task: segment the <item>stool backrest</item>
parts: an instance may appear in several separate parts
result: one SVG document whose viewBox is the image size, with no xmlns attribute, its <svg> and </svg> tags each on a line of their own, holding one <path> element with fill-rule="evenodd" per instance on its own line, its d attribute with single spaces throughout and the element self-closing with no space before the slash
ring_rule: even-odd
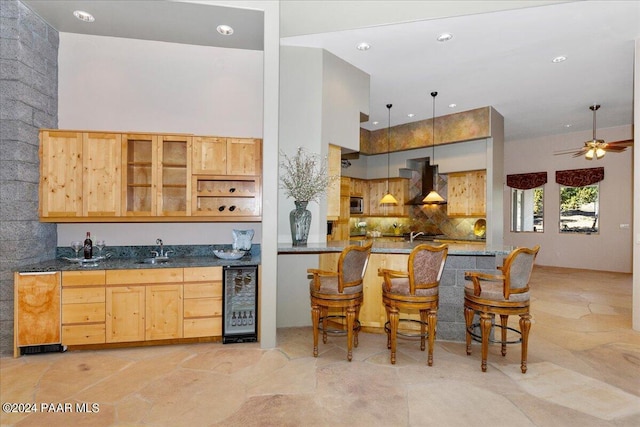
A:
<svg viewBox="0 0 640 427">
<path fill-rule="evenodd" d="M 506 259 L 502 268 L 505 279 L 504 294 L 505 299 L 509 299 L 509 294 L 524 293 L 529 291 L 529 283 L 536 256 L 541 246 L 537 245 L 533 248 L 528 248 L 524 247 L 518 248 L 511 252 Z"/>
<path fill-rule="evenodd" d="M 359 245 L 351 245 L 346 247 L 342 252 L 338 261 L 338 289 L 341 294 L 345 287 L 357 286 L 362 284 L 373 242 L 373 240 L 361 246 Z"/>
<path fill-rule="evenodd" d="M 445 262 L 448 254 L 448 245 L 445 244 L 437 246 L 433 246 L 425 244 L 420 244 L 413 249 L 409 256 L 408 266 L 409 270 L 409 282 L 411 295 L 415 295 L 415 290 L 432 288 L 438 286 L 444 267 Z"/>
</svg>

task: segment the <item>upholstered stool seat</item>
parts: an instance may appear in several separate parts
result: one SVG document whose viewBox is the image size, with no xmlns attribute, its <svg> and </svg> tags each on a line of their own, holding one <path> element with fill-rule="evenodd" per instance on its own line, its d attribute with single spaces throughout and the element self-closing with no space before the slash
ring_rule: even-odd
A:
<svg viewBox="0 0 640 427">
<path fill-rule="evenodd" d="M 501 355 L 506 356 L 507 344 L 521 343 L 521 372 L 526 374 L 527 366 L 528 338 L 531 325 L 531 317 L 529 312 L 530 300 L 529 282 L 535 259 L 540 248 L 536 245 L 533 249 L 525 248 L 517 248 L 507 256 L 502 267 L 498 267 L 502 274 L 491 274 L 480 272 L 466 272 L 465 277 L 471 280 L 465 283 L 464 294 L 464 309 L 466 328 L 466 354 L 471 355 L 471 343 L 472 339 L 482 342 L 482 357 L 481 368 L 484 373 L 487 368 L 488 343 L 501 343 Z M 508 326 L 508 319 L 509 315 L 519 315 L 519 329 Z M 496 327 L 500 329 L 500 338 L 492 338 L 492 330 Z M 517 339 L 508 339 L 506 334 L 510 331 L 516 334 Z M 495 315 L 500 315 L 500 325 L 494 323 Z M 473 319 L 477 313 L 479 317 L 479 322 L 474 324 Z"/>
<path fill-rule="evenodd" d="M 439 298 L 439 283 L 444 267 L 448 251 L 448 245 L 433 246 L 422 244 L 415 247 L 409 255 L 407 272 L 384 269 L 380 269 L 379 273 L 384 279 L 382 286 L 382 295 L 387 317 L 385 328 L 387 335 L 387 347 L 391 350 L 390 359 L 392 365 L 396 363 L 397 336 L 412 339 L 420 339 L 422 352 L 425 350 L 425 340 L 429 340 L 427 363 L 430 367 L 433 363 L 433 348 L 436 334 L 437 314 Z M 419 311 L 420 320 L 408 317 L 408 312 Z M 409 325 L 418 325 L 419 329 L 407 327 L 401 329 L 400 324 Z M 402 310 L 404 318 L 399 318 Z"/>
<path fill-rule="evenodd" d="M 327 333 L 347 335 L 347 360 L 352 361 L 352 348 L 358 345 L 358 333 L 360 329 L 359 314 L 360 308 L 363 302 L 363 280 L 373 242 L 370 241 L 361 245 L 349 245 L 342 251 L 338 260 L 337 271 L 327 271 L 316 269 L 309 269 L 308 273 L 313 275 L 310 285 L 310 293 L 313 335 L 313 356 L 318 357 L 318 343 L 319 331 L 322 330 L 323 336 L 323 343 L 327 344 Z M 344 329 L 329 329 L 329 320 L 339 318 L 347 321 Z M 340 309 L 343 314 L 329 316 L 329 309 Z"/>
</svg>

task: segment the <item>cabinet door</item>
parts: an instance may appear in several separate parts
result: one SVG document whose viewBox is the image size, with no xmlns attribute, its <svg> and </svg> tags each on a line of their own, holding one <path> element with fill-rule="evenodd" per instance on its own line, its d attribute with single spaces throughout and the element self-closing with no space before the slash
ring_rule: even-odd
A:
<svg viewBox="0 0 640 427">
<path fill-rule="evenodd" d="M 486 170 L 474 171 L 455 173 L 448 174 L 447 215 L 453 217 L 459 217 L 482 216 L 486 215 Z"/>
<path fill-rule="evenodd" d="M 96 217 L 115 217 L 121 215 L 121 181 L 122 177 L 121 168 L 122 159 L 121 154 L 121 135 L 114 133 L 83 133 L 83 216 Z"/>
<path fill-rule="evenodd" d="M 116 287 L 106 287 L 106 343 L 117 342 L 143 341 L 145 338 L 145 286 L 116 286 Z"/>
<path fill-rule="evenodd" d="M 335 179 L 329 186 L 327 190 L 327 220 L 337 220 L 340 215 L 340 201 L 341 183 L 340 179 Z M 341 169 L 341 147 L 329 144 L 328 165 L 328 175 L 340 177 Z"/>
<path fill-rule="evenodd" d="M 17 347 L 35 345 L 60 343 L 61 329 L 60 309 L 61 305 L 60 294 L 60 272 L 47 272 L 45 273 L 15 273 L 14 278 L 14 311 L 14 338 L 15 344 L 14 355 L 17 355 Z"/>
<path fill-rule="evenodd" d="M 202 174 L 223 175 L 227 174 L 227 139 L 218 137 L 193 136 L 193 148 L 192 152 L 193 164 L 193 174 Z"/>
<path fill-rule="evenodd" d="M 154 216 L 156 212 L 156 198 L 158 140 L 157 136 L 144 134 L 127 134 L 122 136 L 122 167 L 123 173 L 122 208 L 124 216 Z"/>
<path fill-rule="evenodd" d="M 183 286 L 178 284 L 172 285 L 154 285 L 146 287 L 145 320 L 146 324 L 145 337 L 146 340 L 168 339 L 181 338 L 183 335 Z"/>
<path fill-rule="evenodd" d="M 486 170 L 481 171 L 474 171 L 469 173 L 468 180 L 469 178 L 468 185 L 470 197 L 468 211 L 470 216 L 486 216 Z"/>
<path fill-rule="evenodd" d="M 396 205 L 391 205 L 387 206 L 387 210 L 386 215 L 397 216 L 406 216 L 408 213 L 408 209 L 405 205 L 408 198 L 408 179 L 402 178 L 393 178 L 389 180 L 389 190 L 399 203 Z"/>
<path fill-rule="evenodd" d="M 175 136 L 160 136 L 158 144 L 158 158 L 159 162 L 158 175 L 158 192 L 157 211 L 160 216 L 188 216 L 191 212 L 191 160 L 192 140 L 190 136 Z"/>
<path fill-rule="evenodd" d="M 226 173 L 229 175 L 261 175 L 262 153 L 260 139 L 238 138 L 227 138 L 227 169 Z"/>
<path fill-rule="evenodd" d="M 82 193 L 83 187 L 82 133 L 70 131 L 41 131 L 39 152 L 40 158 L 40 192 L 39 209 L 41 218 L 81 217 L 83 213 Z"/>
</svg>

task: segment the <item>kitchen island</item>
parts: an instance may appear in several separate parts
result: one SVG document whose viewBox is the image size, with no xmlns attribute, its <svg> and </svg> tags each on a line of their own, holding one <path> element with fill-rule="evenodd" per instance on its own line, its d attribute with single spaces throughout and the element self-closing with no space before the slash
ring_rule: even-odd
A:
<svg viewBox="0 0 640 427">
<path fill-rule="evenodd" d="M 510 246 L 493 246 L 475 243 L 448 243 L 449 250 L 440 284 L 437 338 L 442 340 L 465 341 L 465 323 L 463 310 L 464 294 L 464 272 L 469 270 L 495 273 L 497 266 L 502 265 L 503 260 L 514 248 Z M 360 314 L 361 324 L 365 330 L 383 332 L 386 315 L 382 301 L 382 293 L 381 288 L 382 278 L 378 276 L 378 268 L 385 268 L 406 271 L 409 254 L 418 245 L 424 243 L 437 245 L 441 243 L 416 241 L 412 242 L 399 242 L 377 241 L 375 238 L 364 280 L 364 302 Z M 340 253 L 347 245 L 354 244 L 363 245 L 364 241 L 359 241 L 332 241 L 324 243 L 309 243 L 305 246 L 293 246 L 289 244 L 279 244 L 278 249 L 279 255 L 318 254 L 318 268 L 335 271 Z"/>
</svg>

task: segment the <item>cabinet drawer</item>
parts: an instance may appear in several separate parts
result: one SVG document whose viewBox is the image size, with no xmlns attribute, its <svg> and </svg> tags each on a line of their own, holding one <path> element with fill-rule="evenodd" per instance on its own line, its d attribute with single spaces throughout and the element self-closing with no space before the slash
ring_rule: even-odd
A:
<svg viewBox="0 0 640 427">
<path fill-rule="evenodd" d="M 97 270 L 95 271 L 68 271 L 62 272 L 62 286 L 65 287 L 75 286 L 92 285 L 105 285 L 105 270 Z"/>
<path fill-rule="evenodd" d="M 221 296 L 216 298 L 207 298 L 185 299 L 184 302 L 184 318 L 220 316 L 222 315 L 222 305 Z"/>
<path fill-rule="evenodd" d="M 62 304 L 98 303 L 105 303 L 105 287 L 96 287 L 94 288 L 68 288 L 62 290 Z"/>
<path fill-rule="evenodd" d="M 214 317 L 211 318 L 185 319 L 183 327 L 185 338 L 220 336 L 222 335 L 222 317 Z"/>
<path fill-rule="evenodd" d="M 108 270 L 106 273 L 106 284 L 109 285 L 143 284 L 150 283 L 181 283 L 183 280 L 183 268 L 163 268 L 161 269 L 121 270 Z"/>
<path fill-rule="evenodd" d="M 184 268 L 184 282 L 211 281 L 222 281 L 222 267 L 196 267 L 192 268 Z"/>
<path fill-rule="evenodd" d="M 200 298 L 204 298 L 219 297 L 222 295 L 222 282 L 211 282 L 209 283 L 198 283 L 188 284 L 188 283 L 184 285 L 184 299 Z"/>
<path fill-rule="evenodd" d="M 62 323 L 65 324 L 81 323 L 100 322 L 105 322 L 105 302 L 97 302 L 95 303 L 71 304 L 66 304 L 62 306 Z"/>
<path fill-rule="evenodd" d="M 105 343 L 105 323 L 100 324 L 84 325 L 67 325 L 62 327 L 62 343 L 66 345 L 100 344 Z"/>
</svg>

